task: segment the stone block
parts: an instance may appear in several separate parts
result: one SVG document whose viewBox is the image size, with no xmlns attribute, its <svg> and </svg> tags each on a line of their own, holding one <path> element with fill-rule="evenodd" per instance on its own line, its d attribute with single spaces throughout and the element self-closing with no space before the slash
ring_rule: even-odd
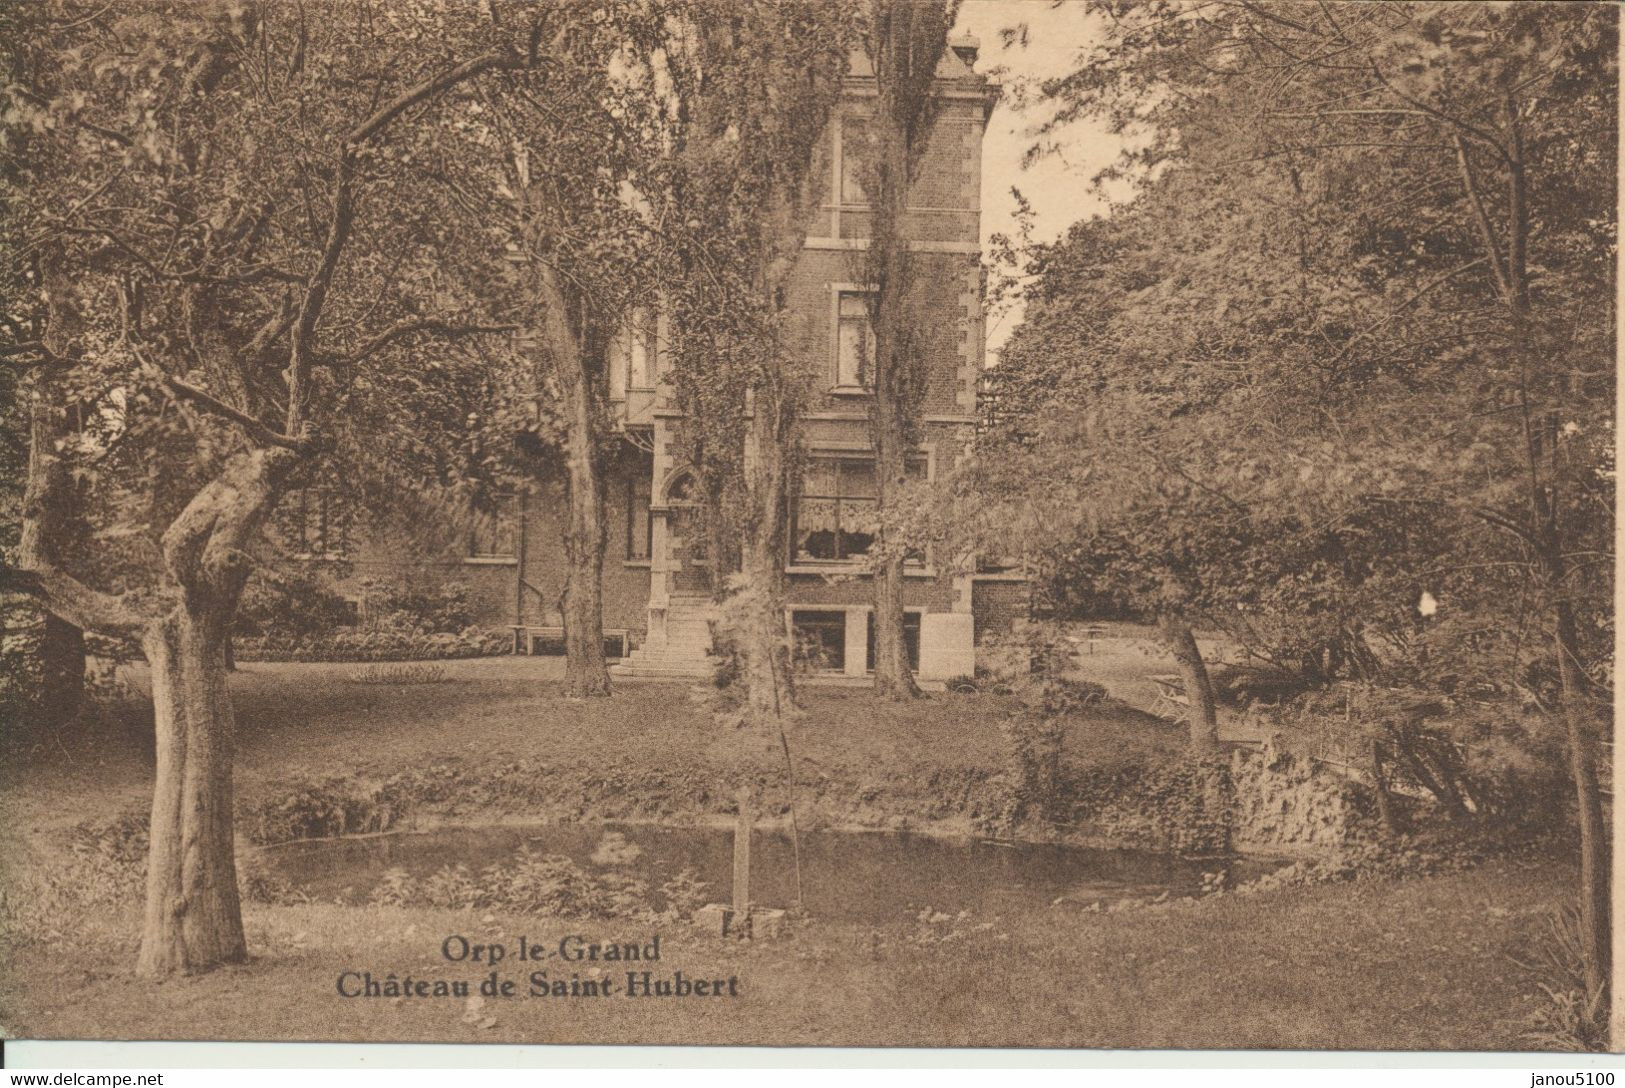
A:
<svg viewBox="0 0 1625 1088">
<path fill-rule="evenodd" d="M 749 932 L 752 939 L 771 940 L 783 935 L 786 927 L 786 911 L 778 909 L 753 908 L 749 917 Z"/>
<path fill-rule="evenodd" d="M 716 936 L 771 940 L 780 936 L 785 932 L 787 922 L 787 912 L 779 909 L 753 907 L 742 925 L 736 923 L 737 914 L 730 905 L 715 903 L 700 907 L 691 918 L 695 926 L 708 934 Z"/>
<path fill-rule="evenodd" d="M 730 935 L 734 914 L 733 907 L 723 904 L 712 903 L 704 906 L 695 911 L 692 920 L 697 927 L 708 934 L 716 936 L 726 936 Z"/>
</svg>

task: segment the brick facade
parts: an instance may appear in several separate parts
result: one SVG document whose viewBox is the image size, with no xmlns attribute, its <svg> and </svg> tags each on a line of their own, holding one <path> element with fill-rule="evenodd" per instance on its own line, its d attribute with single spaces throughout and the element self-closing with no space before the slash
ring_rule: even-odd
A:
<svg viewBox="0 0 1625 1088">
<path fill-rule="evenodd" d="M 920 435 L 926 473 L 948 472 L 974 434 L 977 385 L 984 361 L 979 236 L 981 141 L 995 89 L 968 67 L 972 55 L 948 53 L 937 73 L 941 104 L 904 227 L 917 254 L 917 283 L 925 293 L 928 374 Z M 661 384 L 663 323 L 645 320 L 652 334 L 636 347 L 624 337 L 611 368 L 611 401 L 627 442 L 607 477 L 609 536 L 603 574 L 605 627 L 642 635 L 673 594 L 692 593 L 702 573 L 685 550 L 694 542 L 681 539 L 682 505 L 668 490 L 684 469 L 674 443 L 677 420 L 669 388 Z M 829 128 L 831 170 L 824 177 L 827 199 L 813 214 L 803 254 L 791 276 L 788 307 L 794 318 L 787 339 L 804 363 L 806 417 L 803 430 L 808 457 L 860 457 L 870 449 L 867 394 L 837 386 L 837 303 L 841 290 L 861 291 L 869 215 L 841 175 L 872 97 L 873 80 L 857 57 L 838 116 Z M 478 598 L 482 622 L 555 626 L 563 580 L 561 488 L 536 480 L 523 499 L 524 518 L 510 556 L 409 557 L 379 541 L 365 543 L 353 564 L 354 578 L 382 575 L 466 582 Z M 964 616 L 964 621 L 922 623 L 922 676 L 936 667 L 964 670 L 974 616 L 984 600 L 1007 595 L 927 565 L 906 580 L 905 607 L 916 614 Z M 845 615 L 848 674 L 861 674 L 868 662 L 858 661 L 872 593 L 860 562 L 795 562 L 788 556 L 790 611 Z M 629 521 L 647 545 L 628 547 Z"/>
</svg>

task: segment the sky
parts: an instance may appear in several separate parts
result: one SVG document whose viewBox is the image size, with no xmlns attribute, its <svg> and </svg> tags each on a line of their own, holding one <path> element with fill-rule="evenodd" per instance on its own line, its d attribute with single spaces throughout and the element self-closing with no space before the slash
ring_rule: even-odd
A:
<svg viewBox="0 0 1625 1088">
<path fill-rule="evenodd" d="M 1034 208 L 1034 241 L 1052 241 L 1076 221 L 1105 210 L 1106 202 L 1090 191 L 1088 179 L 1118 156 L 1122 143 L 1103 129 L 1086 123 L 1073 124 L 1060 137 L 1061 155 L 1046 157 L 1024 170 L 1020 159 L 1035 142 L 1031 129 L 1046 118 L 1049 109 L 1040 103 L 1018 112 L 1006 96 L 991 115 L 983 145 L 981 234 L 984 247 L 992 233 L 1014 233 L 1016 204 L 1010 190 L 1017 186 Z M 954 33 L 969 31 L 981 39 L 976 71 L 986 73 L 999 66 L 1007 71 L 997 77 L 1007 85 L 1019 80 L 1039 80 L 1069 72 L 1095 35 L 1081 3 L 1050 0 L 963 0 Z M 1020 319 L 1019 309 L 988 321 L 988 349 L 990 361 Z M 1002 46 L 999 30 L 1022 23 L 1028 24 L 1028 45 Z"/>
</svg>

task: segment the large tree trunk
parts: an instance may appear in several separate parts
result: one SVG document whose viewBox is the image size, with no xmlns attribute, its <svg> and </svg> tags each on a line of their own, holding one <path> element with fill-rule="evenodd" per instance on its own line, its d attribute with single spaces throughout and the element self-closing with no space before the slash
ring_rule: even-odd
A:
<svg viewBox="0 0 1625 1088">
<path fill-rule="evenodd" d="M 1218 749 L 1216 703 L 1210 679 L 1193 632 L 1188 622 L 1176 613 L 1162 613 L 1157 622 L 1159 637 L 1176 661 L 1189 703 L 1189 734 L 1191 751 L 1199 757 L 1212 756 Z"/>
<path fill-rule="evenodd" d="M 602 433 L 603 423 L 603 345 L 586 312 L 585 302 L 559 283 L 556 274 L 547 269 L 542 275 L 546 315 L 547 340 L 564 403 L 565 420 L 566 488 L 569 512 L 563 540 L 567 565 L 562 605 L 566 655 L 565 695 L 578 698 L 609 695 L 611 686 L 603 645 L 602 568 L 607 539 Z"/>
<path fill-rule="evenodd" d="M 747 536 L 740 554 L 746 596 L 738 630 L 732 633 L 754 722 L 782 729 L 783 716 L 796 706 L 791 650 L 785 627 L 785 543 L 789 453 L 793 440 L 793 417 L 782 408 L 771 391 L 759 390 L 755 403 L 750 432 L 754 453 L 748 496 L 752 505 L 747 522 Z"/>
<path fill-rule="evenodd" d="M 180 609 L 153 626 L 142 641 L 151 668 L 157 744 L 157 764 L 151 815 L 147 891 L 138 973 L 150 977 L 194 972 L 247 958 L 234 856 L 232 768 L 235 720 L 226 686 L 225 647 L 226 629 L 219 602 L 199 602 Z"/>
<path fill-rule="evenodd" d="M 912 419 L 919 402 L 921 358 L 907 297 L 910 287 L 907 244 L 900 233 L 905 186 L 900 179 L 883 184 L 880 202 L 890 202 L 890 214 L 876 214 L 873 245 L 886 250 L 878 259 L 873 277 L 880 288 L 871 310 L 875 335 L 876 373 L 871 428 L 875 451 L 876 490 L 883 555 L 874 566 L 875 692 L 890 699 L 910 699 L 919 694 L 908 659 L 904 629 L 904 554 L 895 540 L 888 540 L 885 526 L 890 510 L 906 483 L 908 443 Z M 906 179 L 906 148 L 899 135 L 893 135 L 888 150 L 894 160 L 889 178 Z"/>
<path fill-rule="evenodd" d="M 253 543 L 298 457 L 289 450 L 255 450 L 232 458 L 218 477 L 197 493 L 162 536 L 165 565 L 180 599 L 142 633 L 142 643 L 151 667 L 157 760 L 150 828 L 147 894 L 137 973 L 150 977 L 196 972 L 246 958 L 235 864 L 232 774 L 235 726 L 227 684 L 226 649 L 229 633 L 252 563 L 245 549 Z"/>
<path fill-rule="evenodd" d="M 883 552 L 874 566 L 875 691 L 885 697 L 904 700 L 920 694 L 908 660 L 903 620 L 905 550 L 887 529 L 897 497 L 905 485 L 909 446 L 915 437 L 926 384 L 923 322 L 915 303 L 915 271 L 907 232 L 909 190 L 932 127 L 935 109 L 932 86 L 952 18 L 951 7 L 914 4 L 905 0 L 877 0 L 871 6 L 866 46 L 876 77 L 876 104 L 869 126 L 874 141 L 865 166 L 865 186 L 872 195 L 871 236 L 864 264 L 867 279 L 874 289 L 870 307 L 875 346 L 874 398 L 871 415 Z"/>
<path fill-rule="evenodd" d="M 590 416 L 582 380 L 561 383 L 566 387 L 572 421 L 567 438 L 567 496 L 570 514 L 563 538 L 567 565 L 562 605 L 567 663 L 564 693 L 572 697 L 602 696 L 611 693 L 603 642 L 602 570 L 607 531 L 603 515 L 604 481 L 593 429 L 585 420 Z"/>
<path fill-rule="evenodd" d="M 901 297 L 882 298 L 875 312 L 881 317 L 876 330 L 877 358 L 888 361 L 878 368 L 872 424 L 875 458 L 877 507 L 881 516 L 883 555 L 873 568 L 875 640 L 874 687 L 878 694 L 891 699 L 909 699 L 920 694 L 909 663 L 904 627 L 904 552 L 885 536 L 886 518 L 907 480 L 908 417 L 914 405 L 906 390 L 910 376 L 904 372 L 920 362 L 906 357 L 915 339 L 904 326 L 910 317 Z M 902 292 L 907 276 L 901 251 L 892 259 L 889 280 L 895 292 Z"/>
</svg>

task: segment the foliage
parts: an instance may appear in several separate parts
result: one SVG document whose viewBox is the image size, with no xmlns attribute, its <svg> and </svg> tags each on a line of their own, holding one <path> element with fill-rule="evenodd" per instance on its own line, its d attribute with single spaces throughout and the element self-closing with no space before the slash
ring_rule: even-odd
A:
<svg viewBox="0 0 1625 1088">
<path fill-rule="evenodd" d="M 266 569 L 246 586 L 234 625 L 234 634 L 240 638 L 264 637 L 287 640 L 297 640 L 329 635 L 355 622 L 354 609 L 346 599 L 334 591 L 324 577 L 305 568 L 285 572 L 274 569 Z"/>
<path fill-rule="evenodd" d="M 350 672 L 348 678 L 351 683 L 392 685 L 438 683 L 447 680 L 444 668 L 438 665 L 421 663 L 409 663 L 397 665 L 375 666 Z"/>
<path fill-rule="evenodd" d="M 1607 1051 L 1608 1045 L 1607 1032 L 1586 1013 L 1595 997 L 1588 996 L 1580 913 L 1576 905 L 1567 904 L 1547 915 L 1544 932 L 1537 935 L 1528 960 L 1513 958 L 1515 963 L 1535 976 L 1543 998 L 1531 1016 L 1525 1038 L 1538 1050 Z"/>
<path fill-rule="evenodd" d="M 234 653 L 239 660 L 318 662 L 412 661 L 443 660 L 495 656 L 512 652 L 511 640 L 506 633 L 473 626 L 461 632 L 424 634 L 411 628 L 395 627 L 341 630 L 330 634 L 292 638 L 269 636 L 242 639 L 234 642 Z"/>
<path fill-rule="evenodd" d="M 1517 806 L 1533 819 L 1545 809 L 1515 783 L 1552 772 L 1561 743 L 1572 751 L 1594 948 L 1604 951 L 1600 807 L 1589 752 L 1612 699 L 1613 272 L 1617 136 L 1616 21 L 1592 5 L 1301 5 L 1156 0 L 1095 5 L 1102 36 L 1071 72 L 1042 87 L 1058 126 L 1087 116 L 1124 137 L 1125 155 L 1097 182 L 1130 185 L 1131 199 L 1028 254 L 1025 321 L 1001 355 L 1001 415 L 942 503 L 941 524 L 969 550 L 1019 536 L 1046 572 L 1051 608 L 1063 615 L 1096 608 L 1181 616 L 1240 641 L 1257 663 L 1292 677 L 1307 693 L 1284 713 L 1331 720 L 1328 706 L 1357 689 L 1356 765 L 1369 768 L 1373 744 L 1402 791 L 1415 790 L 1460 813 Z"/>
<path fill-rule="evenodd" d="M 300 840 L 389 831 L 404 813 L 408 803 L 400 789 L 391 783 L 371 783 L 346 775 L 284 783 L 279 793 L 255 806 L 244 821 L 248 838 L 256 844 L 272 844 Z"/>
<path fill-rule="evenodd" d="M 749 0 L 726 7 L 689 7 L 665 54 L 676 122 L 660 179 L 650 193 L 674 229 L 662 277 L 669 332 L 670 386 L 683 416 L 676 429 L 678 454 L 696 471 L 711 547 L 713 593 L 725 602 L 717 626 L 718 684 L 738 683 L 746 698 L 743 708 L 765 729 L 796 708 L 793 649 L 783 636 L 785 535 L 794 486 L 800 475 L 801 412 L 817 372 L 807 321 L 786 305 L 793 274 L 828 177 L 827 126 L 842 96 L 854 33 L 854 2 Z M 727 728 L 737 707 L 722 716 Z"/>
<path fill-rule="evenodd" d="M 453 909 L 483 909 L 572 918 L 683 918 L 704 899 L 706 887 L 693 870 L 684 870 L 661 886 L 658 897 L 664 906 L 657 911 L 655 898 L 644 881 L 610 871 L 589 871 L 563 855 L 539 855 L 526 847 L 514 859 L 472 871 L 465 865 L 446 866 L 425 877 L 414 876 L 399 868 L 387 871 L 371 899 L 377 905 Z"/>
</svg>

